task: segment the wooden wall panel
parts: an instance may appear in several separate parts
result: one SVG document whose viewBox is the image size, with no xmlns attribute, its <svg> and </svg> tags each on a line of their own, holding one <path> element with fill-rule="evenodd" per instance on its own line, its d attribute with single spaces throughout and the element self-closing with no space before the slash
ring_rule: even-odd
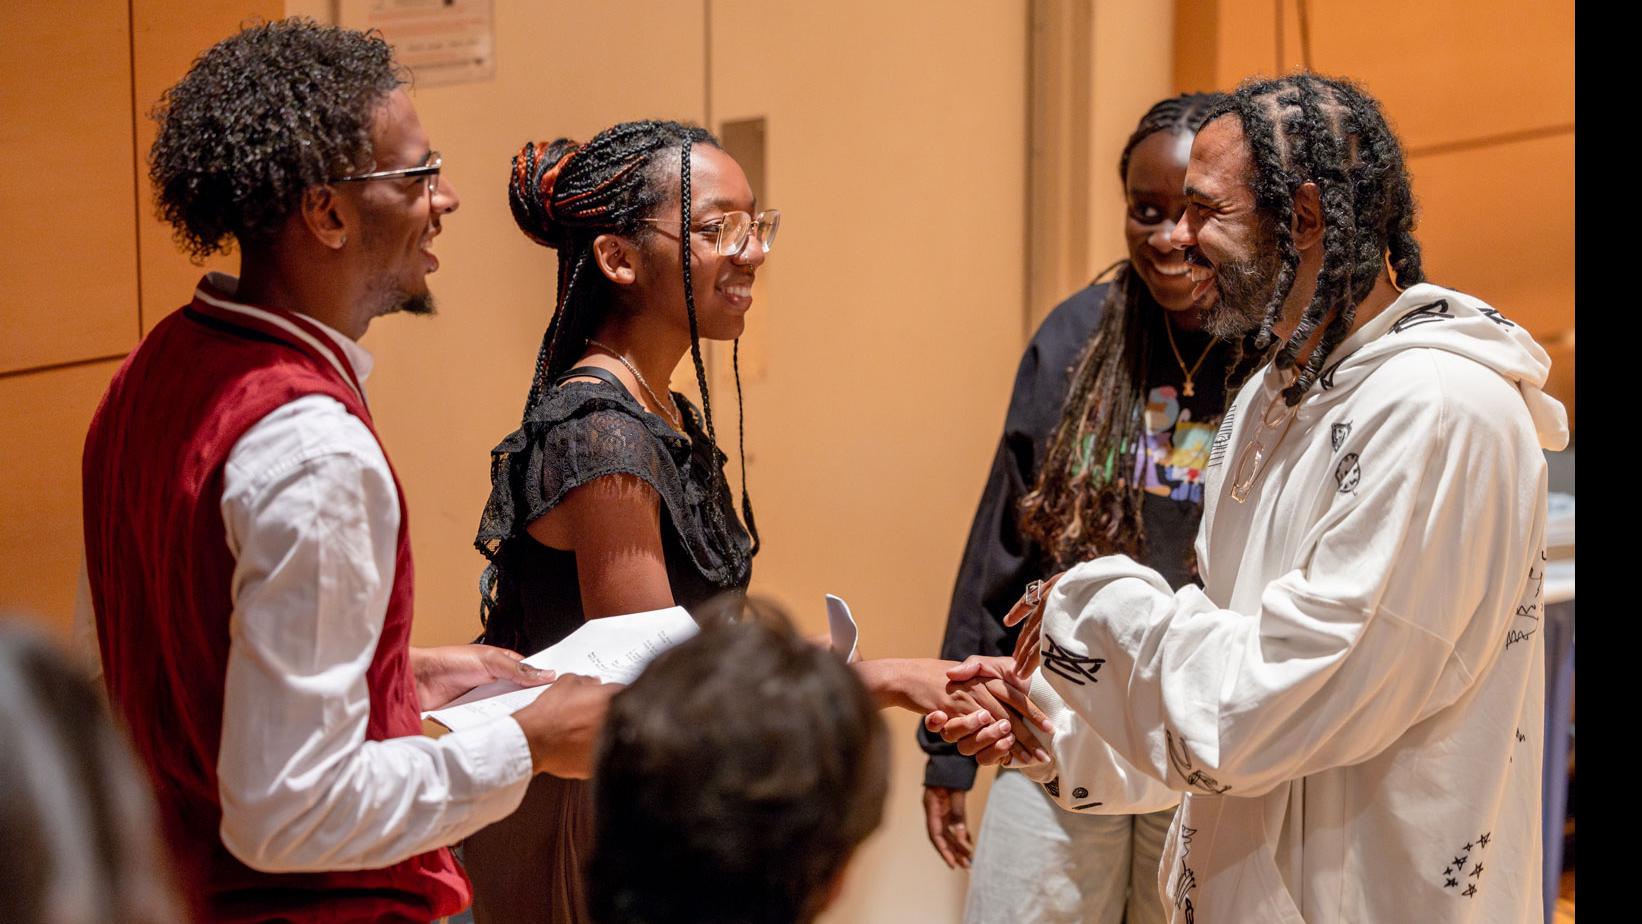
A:
<svg viewBox="0 0 1642 924">
<path fill-rule="evenodd" d="M 1526 132 L 1574 124 L 1574 0 L 1471 0 L 1467 2 L 1430 2 L 1426 0 L 1383 0 L 1373 3 L 1307 1 L 1312 68 L 1321 72 L 1359 77 L 1395 118 L 1395 126 L 1406 147 L 1416 151 L 1432 146 Z M 1296 0 L 1286 0 L 1285 66 L 1300 65 Z"/>
<path fill-rule="evenodd" d="M 962 546 L 999 433 L 1023 339 L 1027 248 L 1047 215 L 1029 214 L 1026 206 L 1028 3 L 967 4 L 961 15 L 934 14 L 924 5 L 845 0 L 824 4 L 775 4 L 753 0 L 712 0 L 712 120 L 766 117 L 768 203 L 785 212 L 781 237 L 760 273 L 752 314 L 763 317 L 742 344 L 764 355 L 763 380 L 746 383 L 749 484 L 765 544 L 755 565 L 753 591 L 780 599 L 808 632 L 823 629 L 822 593 L 841 593 L 860 617 L 868 656 L 936 655 Z M 922 755 L 914 743 L 915 716 L 889 713 L 894 766 L 884 825 L 862 848 L 827 922 L 957 921 L 961 916 L 964 879 L 944 867 L 925 838 L 921 807 Z M 734 390 L 725 350 L 719 351 L 713 385 L 720 440 L 734 457 Z M 972 822 L 979 820 L 988 774 L 969 801 Z M 1095 49 L 1099 36 L 1087 17 L 1083 45 Z M 1087 220 L 1082 201 L 1058 205 Z M 1080 127 L 1086 147 L 1092 128 L 1086 111 Z M 1085 183 L 1116 184 L 1104 171 Z M 1095 67 L 1088 54 L 1069 66 Z"/>
<path fill-rule="evenodd" d="M 5 52 L 0 58 L 0 200 L 8 205 L 8 219 L 0 228 L 0 253 L 7 255 L 6 285 L 0 295 L 0 373 L 125 353 L 137 340 L 137 256 L 135 247 L 129 25 L 126 0 L 86 0 L 73 6 L 30 2 L 0 4 L 0 35 L 5 35 Z"/>
<path fill-rule="evenodd" d="M 1420 213 L 1416 234 L 1422 244 L 1427 275 L 1437 283 L 1474 293 L 1542 339 L 1574 324 L 1574 215 L 1573 136 L 1554 137 L 1412 158 L 1410 168 Z"/>
<path fill-rule="evenodd" d="M 86 427 L 118 362 L 109 361 L 0 379 L 0 531 L 0 610 L 16 610 L 39 619 L 61 638 L 67 640 L 82 549 L 80 462 Z"/>
</svg>

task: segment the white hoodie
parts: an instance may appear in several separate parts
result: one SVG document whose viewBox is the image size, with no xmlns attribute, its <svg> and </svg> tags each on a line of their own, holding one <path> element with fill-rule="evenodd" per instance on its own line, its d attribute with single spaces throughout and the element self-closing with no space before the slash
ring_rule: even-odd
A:
<svg viewBox="0 0 1642 924">
<path fill-rule="evenodd" d="M 1546 503 L 1545 448 L 1560 449 L 1568 440 L 1564 409 L 1541 391 L 1550 360 L 1527 333 L 1475 298 L 1431 285 L 1416 285 L 1339 347 L 1279 441 L 1259 420 L 1284 380 L 1268 365 L 1240 392 L 1214 441 L 1197 552 L 1206 587 L 1173 590 L 1152 570 L 1117 555 L 1072 568 L 1052 590 L 1043 619 L 1045 659 L 1032 694 L 1055 720 L 1054 762 L 1033 772 L 1063 808 L 1122 814 L 1165 803 L 1170 789 L 1187 792 L 1166 845 L 1159 881 L 1174 922 L 1541 922 L 1543 915 L 1540 818 L 1543 658 L 1539 627 Z M 1271 458 L 1243 503 L 1229 496 L 1234 470 L 1248 442 L 1262 436 Z"/>
</svg>

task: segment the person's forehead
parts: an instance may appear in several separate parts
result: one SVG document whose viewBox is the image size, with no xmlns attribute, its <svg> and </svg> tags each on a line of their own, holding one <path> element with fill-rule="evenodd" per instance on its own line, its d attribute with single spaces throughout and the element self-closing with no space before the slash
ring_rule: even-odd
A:
<svg viewBox="0 0 1642 924">
<path fill-rule="evenodd" d="M 371 125 L 371 137 L 378 169 L 387 169 L 414 165 L 428 152 L 429 142 L 410 97 L 402 87 L 389 93 L 376 108 Z"/>
<path fill-rule="evenodd" d="M 739 165 L 727 152 L 709 145 L 692 145 L 691 162 L 692 210 L 714 207 L 729 210 L 746 209 L 756 205 L 749 182 Z M 676 208 L 678 194 L 677 167 L 673 166 L 668 172 L 670 183 L 669 198 Z"/>
<path fill-rule="evenodd" d="M 1189 186 L 1225 193 L 1235 187 L 1246 185 L 1251 159 L 1240 119 L 1228 114 L 1214 119 L 1202 127 L 1193 142 L 1187 169 L 1187 182 Z"/>
</svg>

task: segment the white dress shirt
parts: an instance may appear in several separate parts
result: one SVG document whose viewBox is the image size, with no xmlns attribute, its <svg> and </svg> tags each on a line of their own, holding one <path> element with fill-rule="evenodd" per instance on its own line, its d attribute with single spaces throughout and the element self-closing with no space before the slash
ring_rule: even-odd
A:
<svg viewBox="0 0 1642 924">
<path fill-rule="evenodd" d="M 218 772 L 223 842 L 241 862 L 262 871 L 285 872 L 380 868 L 458 840 L 516 810 L 533 773 L 523 729 L 510 717 L 435 739 L 417 735 L 373 742 L 365 739 L 370 704 L 366 676 L 381 635 L 394 580 L 401 513 L 394 481 L 381 447 L 364 424 L 330 396 L 309 395 L 282 406 L 252 426 L 235 445 L 226 463 L 221 508 L 228 543 L 236 561 Z M 363 383 L 372 368 L 372 357 L 352 341 L 326 327 Z M 87 595 L 80 595 L 78 620 L 91 624 Z"/>
</svg>

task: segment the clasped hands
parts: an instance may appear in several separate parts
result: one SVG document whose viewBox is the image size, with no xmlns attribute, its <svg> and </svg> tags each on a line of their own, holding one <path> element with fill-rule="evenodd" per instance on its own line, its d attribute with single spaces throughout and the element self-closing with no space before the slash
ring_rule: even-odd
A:
<svg viewBox="0 0 1642 924">
<path fill-rule="evenodd" d="M 925 725 L 930 732 L 940 734 L 944 741 L 956 744 L 960 753 L 973 757 L 983 765 L 1017 765 L 1047 761 L 1049 757 L 1027 730 L 1027 723 L 1018 721 L 1023 715 L 1017 711 L 1014 716 L 997 717 L 985 710 L 953 711 L 938 709 L 926 714 Z M 1024 623 L 1011 658 L 972 656 L 946 673 L 950 685 L 960 689 L 1000 682 L 1024 694 L 1030 688 L 1030 679 L 1041 659 L 1041 626 L 1043 606 L 1051 589 L 1062 575 L 1058 574 L 1044 581 L 1034 581 L 1004 619 L 1006 627 Z M 1030 719 L 1046 733 L 1052 733 L 1052 727 L 1034 705 Z M 1023 735 L 1031 742 L 1030 748 L 1020 746 Z"/>
</svg>

